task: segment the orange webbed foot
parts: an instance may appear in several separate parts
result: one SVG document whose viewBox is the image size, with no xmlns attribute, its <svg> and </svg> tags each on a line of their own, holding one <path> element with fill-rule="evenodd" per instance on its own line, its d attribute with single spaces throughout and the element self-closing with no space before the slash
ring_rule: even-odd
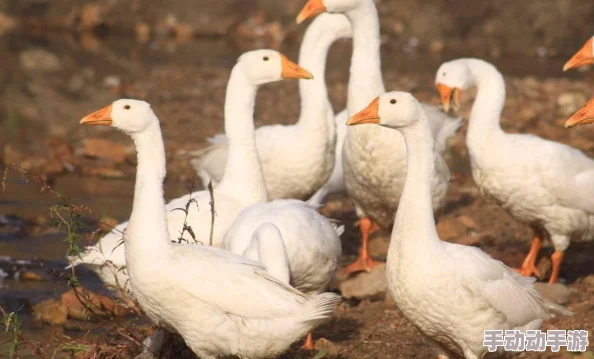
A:
<svg viewBox="0 0 594 359">
<path fill-rule="evenodd" d="M 313 350 L 315 349 L 313 340 L 313 336 L 311 332 L 307 334 L 304 344 L 301 347 L 301 349 L 306 350 Z"/>
<path fill-rule="evenodd" d="M 345 273 L 348 274 L 354 273 L 362 271 L 370 272 L 374 268 L 383 262 L 374 261 L 370 256 L 362 257 L 360 256 L 356 261 L 351 264 L 345 269 Z"/>
</svg>

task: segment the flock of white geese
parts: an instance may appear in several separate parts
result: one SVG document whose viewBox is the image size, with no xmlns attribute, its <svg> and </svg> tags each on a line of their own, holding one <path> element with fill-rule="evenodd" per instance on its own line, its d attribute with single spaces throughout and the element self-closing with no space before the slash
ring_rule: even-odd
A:
<svg viewBox="0 0 594 359">
<path fill-rule="evenodd" d="M 107 284 L 126 288 L 156 325 L 181 335 L 196 355 L 203 359 L 232 355 L 242 358 L 273 358 L 287 350 L 292 343 L 307 335 L 304 348 L 313 348 L 311 331 L 326 320 L 341 301 L 340 296 L 325 291 L 336 270 L 343 228 L 316 211 L 327 193 L 345 190 L 356 205 L 362 241 L 359 259 L 347 268 L 348 273 L 372 269 L 376 264 L 367 252 L 368 235 L 378 227 L 393 231 L 385 268 L 389 292 L 402 312 L 434 346 L 440 358 L 482 358 L 488 351 L 483 345 L 484 329 L 538 329 L 546 318 L 571 312 L 540 297 L 534 288 L 535 261 L 543 240 L 549 237 L 555 248 L 550 282 L 557 282 L 564 253 L 571 241 L 594 238 L 594 161 L 575 148 L 528 134 L 506 134 L 499 125 L 505 98 L 504 76 L 492 65 L 480 59 L 464 58 L 442 64 L 434 79 L 445 111 L 457 106 L 460 92 L 473 86 L 478 88 L 469 121 L 467 140 L 473 179 L 483 195 L 505 208 L 513 217 L 535 229 L 530 250 L 521 268 L 513 270 L 475 247 L 442 242 L 436 233 L 434 213 L 443 203 L 451 173 L 442 157 L 448 140 L 462 123 L 433 106 L 419 103 L 409 92 L 385 92 L 380 65 L 380 38 L 378 14 L 373 0 L 309 0 L 297 18 L 298 22 L 318 15 L 307 28 L 297 65 L 275 50 L 257 50 L 244 53 L 233 68 L 227 87 L 224 112 L 225 134 L 211 138 L 212 146 L 195 154 L 192 163 L 205 184 L 212 181 L 216 216 L 210 210 L 211 194 L 204 190 L 164 203 L 163 181 L 166 174 L 165 153 L 159 121 L 147 102 L 121 99 L 81 119 L 80 124 L 112 126 L 132 137 L 137 151 L 138 163 L 132 213 L 128 222 L 122 223 L 71 263 L 91 266 Z M 300 79 L 301 114 L 295 125 L 253 126 L 254 103 L 259 86 L 284 79 Z M 354 43 L 348 86 L 347 109 L 334 115 L 324 79 L 327 52 L 334 40 L 351 37 Z M 565 65 L 567 69 L 594 62 L 592 39 Z M 567 127 L 594 122 L 594 99 L 567 121 Z M 189 200 L 188 214 L 173 209 L 185 208 Z"/>
</svg>

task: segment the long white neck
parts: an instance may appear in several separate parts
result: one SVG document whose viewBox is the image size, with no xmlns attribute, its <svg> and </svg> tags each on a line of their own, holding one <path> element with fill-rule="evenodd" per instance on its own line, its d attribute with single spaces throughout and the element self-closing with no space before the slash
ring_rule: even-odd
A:
<svg viewBox="0 0 594 359">
<path fill-rule="evenodd" d="M 268 197 L 264 177 L 256 147 L 253 114 L 258 86 L 251 84 L 244 72 L 240 63 L 233 68 L 227 87 L 225 102 L 225 133 L 228 140 L 228 155 L 224 175 L 217 187 L 217 191 L 228 193 L 249 203 L 254 203 L 266 201 Z"/>
<path fill-rule="evenodd" d="M 347 107 L 349 118 L 366 107 L 374 98 L 385 92 L 381 70 L 380 43 L 380 32 L 378 14 L 373 0 L 367 0 L 356 9 L 344 13 L 350 20 L 353 32 L 353 52 L 351 62 L 348 90 Z M 358 128 L 356 127 L 349 127 L 349 130 Z"/>
<path fill-rule="evenodd" d="M 496 138 L 504 134 L 500 124 L 500 119 L 505 100 L 505 85 L 503 77 L 499 71 L 492 65 L 482 60 L 476 59 L 466 59 L 465 61 L 471 73 L 478 90 L 471 112 L 467 137 L 467 143 L 471 156 L 484 151 L 488 151 L 492 149 L 489 145 L 491 139 Z"/>
<path fill-rule="evenodd" d="M 428 250 L 434 245 L 439 243 L 432 209 L 431 184 L 435 169 L 435 151 L 430 127 L 426 117 L 423 113 L 418 122 L 401 130 L 404 138 L 407 150 L 407 175 L 396 215 L 388 257 L 395 256 L 402 258 L 407 257 L 407 252 Z"/>
<path fill-rule="evenodd" d="M 169 236 L 163 190 L 163 182 L 166 172 L 166 166 L 165 151 L 161 132 L 158 121 L 154 121 L 146 130 L 132 135 L 137 153 L 137 170 L 133 204 L 132 212 L 125 236 L 125 247 L 126 259 L 131 275 L 134 270 L 163 257 L 171 243 Z"/>
<path fill-rule="evenodd" d="M 297 125 L 302 131 L 306 131 L 310 137 L 310 141 L 320 140 L 325 141 L 329 138 L 335 140 L 335 128 L 333 120 L 333 111 L 328 96 L 325 78 L 325 70 L 327 57 L 330 46 L 342 36 L 327 25 L 328 17 L 337 16 L 343 16 L 336 14 L 324 14 L 323 18 L 317 17 L 306 30 L 300 50 L 299 59 L 299 64 L 310 71 L 314 78 L 310 80 L 299 80 L 299 88 L 301 100 L 301 113 Z"/>
</svg>

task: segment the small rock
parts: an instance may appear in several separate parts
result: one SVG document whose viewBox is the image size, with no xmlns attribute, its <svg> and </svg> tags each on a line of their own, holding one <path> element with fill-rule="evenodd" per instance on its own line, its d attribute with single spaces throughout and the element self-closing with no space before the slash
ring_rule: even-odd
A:
<svg viewBox="0 0 594 359">
<path fill-rule="evenodd" d="M 106 87 L 115 88 L 120 86 L 121 84 L 121 80 L 119 77 L 112 75 L 108 76 L 106 76 L 103 81 L 103 83 Z"/>
<path fill-rule="evenodd" d="M 371 256 L 376 256 L 385 257 L 388 251 L 389 246 L 391 238 L 390 234 L 386 232 L 376 232 L 370 239 L 368 245 L 368 251 Z"/>
<path fill-rule="evenodd" d="M 146 43 L 150 40 L 151 30 L 149 25 L 145 23 L 140 23 L 136 25 L 135 30 L 136 38 L 138 42 L 142 43 Z"/>
<path fill-rule="evenodd" d="M 460 236 L 467 231 L 464 225 L 454 218 L 443 218 L 438 222 L 436 226 L 438 233 L 439 237 L 443 240 L 449 241 L 460 237 Z"/>
<path fill-rule="evenodd" d="M 328 354 L 333 356 L 338 354 L 340 350 L 339 346 L 331 341 L 325 338 L 320 338 L 315 342 L 314 347 L 318 352 L 324 350 L 322 349 L 326 349 Z"/>
<path fill-rule="evenodd" d="M 116 164 L 120 164 L 125 162 L 127 156 L 133 153 L 133 149 L 131 147 L 114 142 L 109 140 L 97 138 L 88 138 L 83 140 L 82 147 L 78 152 L 84 156 L 94 158 L 105 158 L 111 160 Z"/>
<path fill-rule="evenodd" d="M 96 26 L 100 25 L 103 21 L 101 6 L 97 4 L 87 4 L 84 8 L 81 15 L 79 25 L 79 30 L 86 31 L 94 29 Z"/>
<path fill-rule="evenodd" d="M 474 229 L 476 228 L 476 224 L 474 220 L 468 216 L 464 215 L 460 215 L 462 216 L 457 217 L 458 222 L 459 222 L 465 227 L 468 229 Z"/>
<path fill-rule="evenodd" d="M 460 237 L 455 240 L 455 243 L 463 245 L 472 246 L 473 246 L 480 242 L 482 236 L 478 235 L 475 233 L 471 233 L 471 234 Z"/>
<path fill-rule="evenodd" d="M 59 60 L 57 56 L 52 53 L 45 50 L 39 49 L 33 49 L 31 50 L 27 50 L 20 53 L 20 62 L 22 66 L 25 70 L 40 71 L 54 71 L 60 69 L 61 65 Z"/>
<path fill-rule="evenodd" d="M 359 300 L 363 300 L 367 299 L 372 300 L 384 300 L 387 290 L 387 283 L 385 275 L 385 264 L 383 263 L 374 268 L 369 272 L 362 272 L 350 275 L 337 285 L 343 297 L 348 299 L 353 298 Z"/>
<path fill-rule="evenodd" d="M 178 24 L 174 26 L 174 32 L 177 39 L 190 39 L 194 36 L 194 31 L 191 25 L 183 24 Z"/>
<path fill-rule="evenodd" d="M 26 271 L 21 271 L 19 274 L 19 278 L 20 280 L 31 281 L 45 281 L 50 279 L 45 276 L 40 274 L 32 271 L 30 271 L 24 270 Z"/>
<path fill-rule="evenodd" d="M 65 323 L 67 319 L 67 308 L 60 302 L 54 299 L 49 299 L 36 304 L 33 308 L 33 314 L 35 319 L 39 321 L 46 322 L 53 325 L 61 325 Z"/>
<path fill-rule="evenodd" d="M 439 40 L 432 40 L 429 46 L 429 51 L 432 53 L 439 53 L 443 52 L 445 46 L 443 42 Z"/>
<path fill-rule="evenodd" d="M 109 314 L 119 316 L 129 314 L 131 311 L 111 298 L 94 293 L 84 288 L 81 287 L 76 289 L 76 293 L 73 289 L 61 295 L 61 302 L 67 309 L 68 316 L 71 318 L 86 321 L 91 320 L 95 316 L 105 316 Z"/>
<path fill-rule="evenodd" d="M 0 13 L 0 35 L 1 35 L 11 30 L 16 26 L 17 22 L 11 17 L 1 12 Z"/>
<path fill-rule="evenodd" d="M 571 115 L 583 106 L 587 102 L 587 97 L 583 93 L 577 92 L 565 92 L 558 96 L 557 100 L 557 104 L 559 107 L 559 113 L 563 116 L 567 116 Z"/>
<path fill-rule="evenodd" d="M 524 122 L 528 122 L 533 120 L 537 118 L 538 114 L 534 108 L 530 107 L 523 107 L 518 113 L 518 118 L 522 120 Z"/>
<path fill-rule="evenodd" d="M 61 295 L 61 302 L 67 310 L 68 317 L 79 320 L 86 321 L 90 320 L 93 313 L 101 312 L 100 301 L 94 298 L 97 296 L 93 293 L 82 288 L 77 289 L 78 297 L 74 289 L 73 289 Z"/>
<path fill-rule="evenodd" d="M 538 279 L 542 281 L 548 279 L 551 273 L 552 269 L 552 263 L 550 259 L 550 258 L 545 256 L 540 259 L 537 264 L 536 267 L 539 273 Z"/>
<path fill-rule="evenodd" d="M 550 301 L 560 305 L 564 305 L 568 302 L 570 294 L 569 289 L 563 284 L 559 283 L 555 283 L 551 284 L 542 282 L 535 282 L 534 285 L 535 289 L 539 292 L 542 297 Z"/>
</svg>

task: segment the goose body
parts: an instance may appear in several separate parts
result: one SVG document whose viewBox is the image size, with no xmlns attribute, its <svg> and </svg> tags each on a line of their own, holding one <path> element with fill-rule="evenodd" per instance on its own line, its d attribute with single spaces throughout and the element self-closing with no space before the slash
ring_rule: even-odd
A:
<svg viewBox="0 0 594 359">
<path fill-rule="evenodd" d="M 242 211 L 225 236 L 222 247 L 236 254 L 243 254 L 253 241 L 251 234 L 257 232 L 257 228 L 266 223 L 273 223 L 278 229 L 284 244 L 284 248 L 290 270 L 290 282 L 292 286 L 305 293 L 310 295 L 322 293 L 326 289 L 329 282 L 334 276 L 341 253 L 341 245 L 339 236 L 345 228 L 335 226 L 327 219 L 316 211 L 316 207 L 304 202 L 296 200 L 275 200 L 271 202 L 253 205 Z M 279 251 L 278 246 L 271 246 L 262 250 L 272 252 Z"/>
<path fill-rule="evenodd" d="M 503 77 L 493 65 L 478 59 L 461 59 L 444 63 L 437 72 L 436 81 L 444 102 L 449 105 L 449 97 L 471 86 L 478 86 L 478 91 L 470 117 L 467 139 L 473 179 L 483 195 L 503 207 L 516 219 L 531 226 L 535 232 L 531 249 L 522 268 L 522 274 L 530 275 L 536 272 L 535 261 L 543 239 L 550 238 L 554 245 L 553 266 L 550 282 L 557 281 L 563 254 L 571 240 L 585 240 L 594 238 L 594 198 L 583 193 L 594 194 L 591 185 L 594 181 L 594 161 L 578 150 L 566 145 L 528 134 L 507 134 L 500 128 L 500 118 L 505 99 L 505 86 Z"/>
<path fill-rule="evenodd" d="M 118 100 L 111 105 L 83 118 L 80 123 L 111 125 L 130 135 L 134 141 L 138 156 L 138 164 L 133 207 L 125 238 L 125 258 L 132 288 L 140 307 L 155 324 L 180 334 L 186 343 L 200 358 L 208 359 L 231 355 L 241 358 L 272 358 L 282 353 L 295 341 L 324 321 L 340 300 L 338 296 L 328 293 L 313 297 L 305 295 L 274 277 L 260 264 L 216 247 L 173 243 L 169 235 L 162 183 L 165 176 L 165 152 L 158 119 L 146 102 L 133 100 Z M 264 53 L 272 59 L 279 57 L 269 50 L 261 50 L 244 56 L 260 58 Z M 267 71 L 275 72 L 274 66 Z M 240 61 L 250 61 L 244 57 Z"/>
<path fill-rule="evenodd" d="M 369 270 L 374 264 L 367 252 L 367 243 L 370 232 L 375 228 L 390 229 L 393 223 L 393 214 L 397 209 L 406 174 L 406 153 L 403 138 L 398 132 L 375 126 L 348 128 L 342 151 L 342 161 L 346 191 L 355 203 L 358 216 L 362 218 L 361 224 L 362 246 L 359 260 L 347 268 L 347 272 Z M 304 7 L 298 18 L 298 22 L 322 12 L 343 13 L 349 20 L 353 30 L 353 49 L 348 87 L 347 114 L 352 115 L 364 108 L 373 98 L 385 92 L 381 71 L 379 22 L 376 8 L 373 0 L 310 0 Z M 432 202 L 435 210 L 441 206 L 447 191 L 450 173 L 440 154 L 445 150 L 447 139 L 455 133 L 461 124 L 461 120 L 450 118 L 434 106 L 423 105 L 430 117 L 432 133 L 441 153 L 435 158 L 437 170 L 434 175 L 432 191 Z"/>
<path fill-rule="evenodd" d="M 284 78 L 311 78 L 311 74 L 290 61 L 286 57 L 275 52 L 270 52 L 257 59 L 253 56 L 248 56 L 234 66 L 228 83 L 225 104 L 225 128 L 230 143 L 225 175 L 222 181 L 213 191 L 215 218 L 212 226 L 211 196 L 208 191 L 195 192 L 170 201 L 166 206 L 169 235 L 173 241 L 218 246 L 222 243 L 223 237 L 241 210 L 252 204 L 266 201 L 268 197 L 254 139 L 253 111 L 256 94 L 259 86 L 270 81 L 270 75 L 263 70 L 269 62 L 278 62 L 270 66 L 276 66 Z M 122 242 L 123 233 L 129 225 L 126 221 L 100 239 L 96 245 L 88 247 L 80 257 L 71 258 L 72 265 L 85 264 L 95 270 L 106 284 L 128 290 L 126 273 L 123 269 L 126 264 Z M 184 231 L 184 223 L 191 229 Z M 211 244 L 211 227 L 213 228 Z M 187 208 L 187 212 L 180 210 Z"/>
<path fill-rule="evenodd" d="M 411 94 L 400 92 L 389 92 L 379 97 L 367 108 L 349 120 L 349 124 L 374 123 L 395 129 L 402 133 L 407 147 L 408 171 L 395 220 L 387 259 L 386 272 L 389 292 L 402 312 L 419 330 L 425 337 L 438 346 L 442 358 L 451 358 L 452 354 L 470 359 L 481 358 L 487 353 L 487 347 L 483 346 L 484 330 L 517 330 L 538 329 L 544 320 L 551 318 L 554 313 L 571 314 L 566 309 L 543 300 L 533 286 L 534 279 L 523 277 L 477 248 L 440 241 L 437 234 L 433 214 L 431 189 L 436 152 L 429 124 L 423 109 Z"/>
<path fill-rule="evenodd" d="M 334 114 L 328 98 L 325 80 L 325 69 L 326 59 L 329 48 L 337 39 L 351 37 L 350 22 L 341 14 L 328 14 L 313 22 L 307 29 L 301 46 L 299 63 L 313 72 L 314 80 L 300 81 L 299 85 L 301 100 L 301 114 L 297 123 L 290 125 L 275 125 L 259 127 L 256 131 L 256 143 L 270 199 L 284 198 L 307 199 L 327 181 L 333 170 L 335 161 L 336 141 Z M 228 155 L 228 141 L 224 135 L 217 135 L 211 141 L 214 145 L 200 152 L 192 162 L 205 186 L 210 180 L 216 185 L 221 179 L 225 171 L 225 162 Z"/>
<path fill-rule="evenodd" d="M 289 284 L 290 278 L 290 266 L 282 234 L 277 226 L 269 222 L 264 222 L 256 228 L 243 251 L 241 255 L 246 258 L 253 261 L 258 262 L 265 266 L 269 273 L 284 283 Z"/>
</svg>

